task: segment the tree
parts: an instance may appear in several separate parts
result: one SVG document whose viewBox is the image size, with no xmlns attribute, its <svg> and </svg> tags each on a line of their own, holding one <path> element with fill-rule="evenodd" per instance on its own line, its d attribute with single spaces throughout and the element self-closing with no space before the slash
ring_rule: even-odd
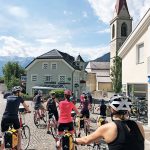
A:
<svg viewBox="0 0 150 150">
<path fill-rule="evenodd" d="M 3 70 L 4 77 L 4 81 L 9 91 L 13 86 L 20 85 L 21 81 L 20 83 L 20 79 L 21 75 L 25 74 L 25 69 L 18 64 L 18 62 L 11 62 L 9 61 L 8 63 L 4 65 Z"/>
<path fill-rule="evenodd" d="M 122 84 L 122 61 L 120 57 L 118 56 L 117 56 L 113 58 L 113 66 L 111 68 L 111 78 L 114 92 L 116 93 L 120 93 L 121 92 Z"/>
</svg>

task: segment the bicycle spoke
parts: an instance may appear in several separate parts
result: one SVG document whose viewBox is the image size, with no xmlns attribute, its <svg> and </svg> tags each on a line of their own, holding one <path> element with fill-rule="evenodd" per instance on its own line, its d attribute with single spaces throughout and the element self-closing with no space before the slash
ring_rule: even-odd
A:
<svg viewBox="0 0 150 150">
<path fill-rule="evenodd" d="M 30 140 L 30 128 L 26 125 L 24 126 L 23 126 L 21 134 L 21 142 L 23 150 L 26 150 L 28 148 Z"/>
</svg>

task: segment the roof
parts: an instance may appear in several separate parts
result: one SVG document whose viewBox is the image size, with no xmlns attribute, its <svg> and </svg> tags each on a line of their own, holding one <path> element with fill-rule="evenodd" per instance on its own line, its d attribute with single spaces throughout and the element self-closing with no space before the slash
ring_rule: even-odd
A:
<svg viewBox="0 0 150 150">
<path fill-rule="evenodd" d="M 76 59 L 76 61 L 83 62 L 84 62 L 84 61 L 80 55 L 78 55 Z"/>
<path fill-rule="evenodd" d="M 66 53 L 60 51 L 56 49 L 54 49 L 37 57 L 30 63 L 24 68 L 27 68 L 30 64 L 34 63 L 32 62 L 38 59 L 61 59 L 65 60 L 68 64 L 76 70 L 80 70 L 79 66 L 76 66 L 74 57 Z"/>
<path fill-rule="evenodd" d="M 106 70 L 109 69 L 110 69 L 110 62 L 89 62 L 89 64 L 86 69 L 90 69 L 89 68 L 93 70 L 105 70 L 106 68 Z M 89 65 L 90 65 L 90 66 L 89 67 Z"/>
<path fill-rule="evenodd" d="M 129 13 L 127 4 L 126 0 L 117 0 L 117 2 L 115 6 L 116 11 L 117 15 L 119 14 L 123 6 L 124 5 L 128 12 Z"/>
<path fill-rule="evenodd" d="M 110 52 L 103 55 L 104 56 L 99 57 L 92 61 L 97 62 L 110 62 Z"/>
</svg>

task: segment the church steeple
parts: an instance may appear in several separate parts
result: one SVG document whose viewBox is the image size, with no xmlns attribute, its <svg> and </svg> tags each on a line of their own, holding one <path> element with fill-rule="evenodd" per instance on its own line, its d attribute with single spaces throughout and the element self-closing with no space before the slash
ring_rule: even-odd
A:
<svg viewBox="0 0 150 150">
<path fill-rule="evenodd" d="M 127 4 L 127 1 L 125 0 L 117 0 L 116 2 L 114 16 L 110 23 L 111 33 L 110 51 L 110 57 L 113 58 L 118 54 L 118 51 L 124 42 L 131 32 L 132 30 L 132 19 L 129 12 Z"/>
<path fill-rule="evenodd" d="M 118 16 L 123 6 L 125 7 L 128 13 L 129 13 L 127 4 L 126 0 L 117 0 L 115 7 L 116 13 Z"/>
</svg>

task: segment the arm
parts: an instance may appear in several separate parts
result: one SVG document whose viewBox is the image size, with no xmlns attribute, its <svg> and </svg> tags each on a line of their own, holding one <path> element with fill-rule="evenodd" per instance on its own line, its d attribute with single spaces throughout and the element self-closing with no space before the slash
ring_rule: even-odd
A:
<svg viewBox="0 0 150 150">
<path fill-rule="evenodd" d="M 30 112 L 30 110 L 28 106 L 24 101 L 22 104 L 27 111 Z"/>
<path fill-rule="evenodd" d="M 72 103 L 73 105 L 73 110 L 77 113 L 75 114 L 80 114 L 75 105 Z"/>
<path fill-rule="evenodd" d="M 141 133 L 142 134 L 144 139 L 145 139 L 145 134 L 144 129 L 141 123 L 137 122 L 137 124 Z"/>
<path fill-rule="evenodd" d="M 107 124 L 106 124 L 99 127 L 96 131 L 89 135 L 81 138 L 77 138 L 76 141 L 78 144 L 86 144 L 84 145 L 91 143 L 95 141 L 97 141 L 102 138 L 104 138 L 104 140 L 108 143 L 112 142 L 117 136 L 117 129 L 116 125 L 112 122 Z"/>
</svg>

